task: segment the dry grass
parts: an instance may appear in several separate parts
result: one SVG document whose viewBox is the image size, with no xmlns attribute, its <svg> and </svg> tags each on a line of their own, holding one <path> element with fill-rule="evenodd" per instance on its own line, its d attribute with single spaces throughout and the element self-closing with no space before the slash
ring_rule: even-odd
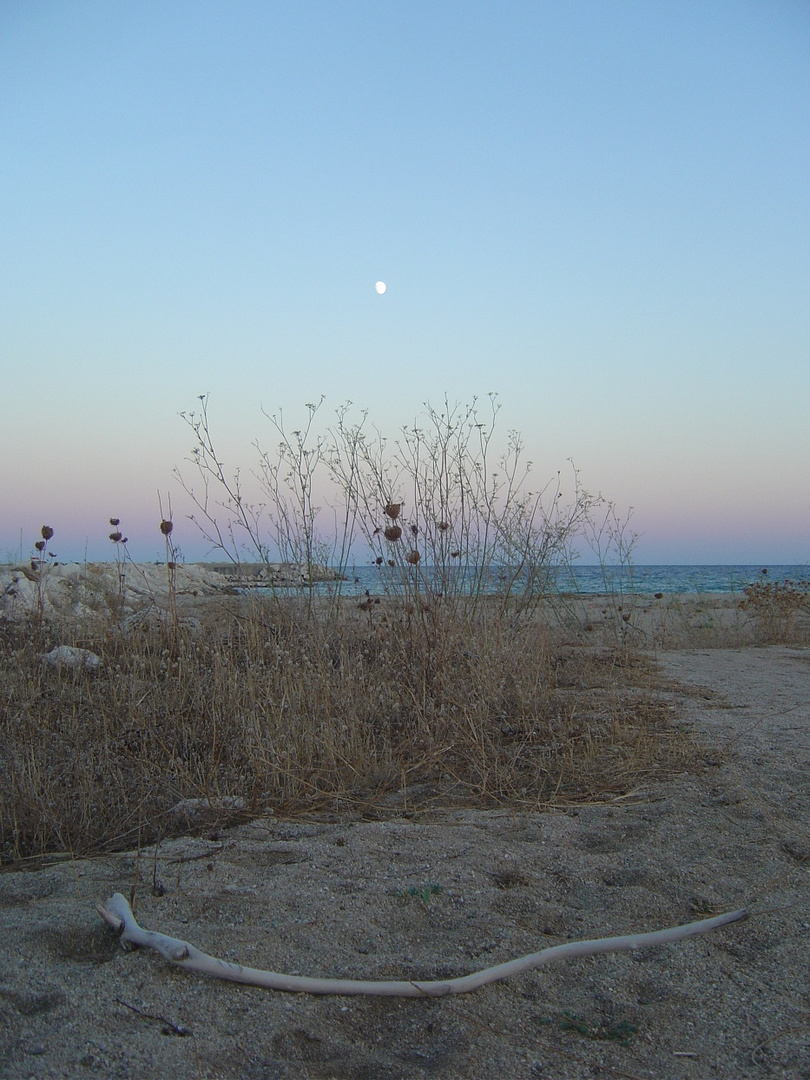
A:
<svg viewBox="0 0 810 1080">
<path fill-rule="evenodd" d="M 190 828 L 172 809 L 184 798 L 241 797 L 247 812 L 385 814 L 435 804 L 536 806 L 611 798 L 631 790 L 646 778 L 682 768 L 691 750 L 672 730 L 669 708 L 658 700 L 645 662 L 622 651 L 608 651 L 566 642 L 536 618 L 518 621 L 483 610 L 473 619 L 427 607 L 418 611 L 391 600 L 359 609 L 355 601 L 318 613 L 291 602 L 234 599 L 231 608 L 212 600 L 201 607 L 201 624 L 174 623 L 170 634 L 158 626 L 125 636 L 115 624 L 69 642 L 95 651 L 104 661 L 99 673 L 53 670 L 40 662 L 29 625 L 0 625 L 0 857 L 6 861 L 61 851 L 84 855 L 155 840 Z M 43 648 L 68 642 L 52 631 Z"/>
<path fill-rule="evenodd" d="M 571 635 L 627 650 L 649 652 L 672 649 L 738 648 L 770 644 L 805 644 L 810 642 L 810 583 L 805 580 L 797 582 L 786 581 L 746 587 L 742 593 L 624 594 L 620 596 L 603 595 L 551 596 L 544 600 L 541 610 L 568 628 Z"/>
<path fill-rule="evenodd" d="M 810 613 L 810 583 L 807 579 L 770 581 L 764 576 L 744 589 L 745 599 L 739 603 L 740 610 L 751 613 L 757 628 L 758 640 L 763 643 L 785 643 L 808 631 L 808 617 Z M 767 569 L 761 572 L 767 576 Z"/>
</svg>

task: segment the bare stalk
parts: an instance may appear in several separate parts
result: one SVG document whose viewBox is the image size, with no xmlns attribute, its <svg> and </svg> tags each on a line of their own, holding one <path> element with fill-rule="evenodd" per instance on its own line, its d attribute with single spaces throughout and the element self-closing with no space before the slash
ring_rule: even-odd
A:
<svg viewBox="0 0 810 1080">
<path fill-rule="evenodd" d="M 261 540 L 260 523 L 263 507 L 248 505 L 243 496 L 239 469 L 229 476 L 215 448 L 208 413 L 208 395 L 200 395 L 201 411 L 179 414 L 192 431 L 196 440 L 191 452 L 191 461 L 196 466 L 202 486 L 202 492 L 185 480 L 177 467 L 174 473 L 183 490 L 189 495 L 198 512 L 189 517 L 197 525 L 204 539 L 236 565 L 242 561 L 240 555 L 246 538 L 248 547 L 253 549 L 261 562 L 269 562 L 268 550 Z M 225 525 L 221 526 L 219 511 L 224 511 L 227 519 Z M 215 498 L 211 487 L 221 498 Z"/>
</svg>

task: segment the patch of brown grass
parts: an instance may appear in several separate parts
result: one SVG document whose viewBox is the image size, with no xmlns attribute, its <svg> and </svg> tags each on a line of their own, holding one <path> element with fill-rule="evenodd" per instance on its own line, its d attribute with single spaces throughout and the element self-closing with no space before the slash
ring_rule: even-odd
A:
<svg viewBox="0 0 810 1080">
<path fill-rule="evenodd" d="M 370 814 L 402 812 L 403 802 L 538 807 L 563 802 L 598 800 L 622 795 L 650 777 L 681 768 L 690 751 L 670 727 L 670 709 L 659 702 L 646 663 L 629 655 L 565 643 L 537 618 L 517 621 L 485 609 L 469 620 L 460 613 L 387 601 L 360 609 L 354 601 L 319 613 L 290 602 L 250 600 L 227 609 L 219 602 L 205 605 L 200 626 L 182 622 L 170 637 L 158 626 L 125 636 L 115 624 L 70 642 L 91 649 L 104 660 L 99 673 L 55 671 L 41 664 L 28 626 L 7 624 L 0 634 L 0 857 L 6 861 L 64 850 L 80 855 L 126 848 L 189 828 L 172 810 L 184 798 L 240 797 L 248 814 L 330 811 Z"/>
<path fill-rule="evenodd" d="M 798 629 L 807 631 L 810 612 L 810 583 L 807 579 L 770 581 L 764 576 L 744 588 L 744 599 L 739 604 L 740 610 L 751 613 L 756 627 L 759 643 L 786 643 L 795 637 Z M 767 569 L 761 572 L 767 576 Z"/>
</svg>

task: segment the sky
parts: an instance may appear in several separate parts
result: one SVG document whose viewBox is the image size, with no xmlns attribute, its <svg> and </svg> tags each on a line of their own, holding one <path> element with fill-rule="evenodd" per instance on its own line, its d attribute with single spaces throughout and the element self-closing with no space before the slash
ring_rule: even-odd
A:
<svg viewBox="0 0 810 1080">
<path fill-rule="evenodd" d="M 51 546 L 61 559 L 112 559 L 108 519 L 120 517 L 133 558 L 162 558 L 159 505 L 171 499 L 176 538 L 186 559 L 216 558 L 187 515 L 192 509 L 174 471 L 194 482 L 191 432 L 180 416 L 206 395 L 218 455 L 250 488 L 259 445 L 272 451 L 276 438 L 264 414 L 282 410 L 290 430 L 305 422 L 307 404 L 325 398 L 318 417 L 325 425 L 348 400 L 391 439 L 429 403 L 466 402 L 498 393 L 500 429 L 521 431 L 538 483 L 575 464 L 584 486 L 633 512 L 637 563 L 808 563 L 810 546 L 810 6 L 802 0 L 376 0 L 71 0 L 3 0 L 0 17 L 0 562 L 29 555 L 44 523 L 56 530 Z"/>
</svg>

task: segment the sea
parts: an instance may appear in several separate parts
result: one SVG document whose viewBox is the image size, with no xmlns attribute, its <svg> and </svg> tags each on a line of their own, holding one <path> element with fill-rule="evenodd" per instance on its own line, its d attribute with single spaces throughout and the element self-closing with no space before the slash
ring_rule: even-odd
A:
<svg viewBox="0 0 810 1080">
<path fill-rule="evenodd" d="M 633 565 L 609 566 L 576 564 L 550 569 L 544 587 L 547 592 L 566 594 L 613 594 L 735 593 L 758 581 L 773 582 L 810 580 L 810 565 Z M 402 591 L 402 571 L 384 566 L 353 566 L 345 571 L 346 580 L 339 582 L 319 583 L 312 588 L 315 595 L 331 595 L 338 591 L 344 596 L 389 595 Z M 509 576 L 502 570 L 491 568 L 480 590 L 484 594 L 494 594 L 503 590 Z M 422 583 L 431 584 L 432 572 L 428 565 L 408 572 L 418 576 Z M 282 591 L 276 590 L 254 589 L 249 591 Z M 521 593 L 519 581 L 514 591 Z"/>
</svg>

